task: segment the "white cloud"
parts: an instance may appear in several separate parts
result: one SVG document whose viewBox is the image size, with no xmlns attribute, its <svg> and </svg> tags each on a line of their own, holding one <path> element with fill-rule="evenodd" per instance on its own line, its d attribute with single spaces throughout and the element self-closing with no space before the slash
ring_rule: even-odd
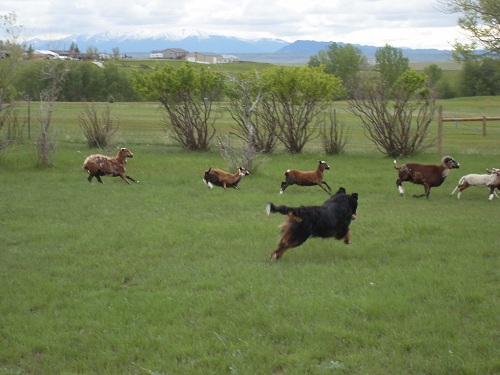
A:
<svg viewBox="0 0 500 375">
<path fill-rule="evenodd" d="M 18 25 L 23 25 L 29 37 L 48 36 L 53 38 L 73 34 L 93 34 L 106 31 L 118 33 L 162 32 L 179 34 L 184 30 L 196 30 L 208 34 L 234 36 L 248 39 L 265 38 L 276 38 L 288 41 L 305 40 L 329 41 L 381 46 L 387 43 L 396 47 L 449 49 L 451 44 L 460 37 L 456 15 L 439 12 L 438 0 L 411 0 L 396 2 L 392 0 L 352 0 L 348 2 L 340 0 L 313 0 L 294 2 L 287 0 L 184 0 L 180 1 L 144 0 L 80 0 L 74 3 L 63 0 L 3 0 L 0 5 L 0 15 L 16 12 Z"/>
</svg>

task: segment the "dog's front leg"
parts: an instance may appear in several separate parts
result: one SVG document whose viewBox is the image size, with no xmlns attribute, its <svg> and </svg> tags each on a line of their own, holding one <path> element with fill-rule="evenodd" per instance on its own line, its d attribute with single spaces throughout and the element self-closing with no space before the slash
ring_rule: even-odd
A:
<svg viewBox="0 0 500 375">
<path fill-rule="evenodd" d="M 270 261 L 274 260 L 272 259 L 280 260 L 280 259 L 286 250 L 287 251 L 291 246 L 288 245 L 282 242 L 280 242 L 278 246 L 270 255 Z"/>
<path fill-rule="evenodd" d="M 343 240 L 344 240 L 345 245 L 346 244 L 350 244 L 351 242 L 351 237 L 352 233 L 350 229 L 349 229 L 346 235 Z"/>
</svg>

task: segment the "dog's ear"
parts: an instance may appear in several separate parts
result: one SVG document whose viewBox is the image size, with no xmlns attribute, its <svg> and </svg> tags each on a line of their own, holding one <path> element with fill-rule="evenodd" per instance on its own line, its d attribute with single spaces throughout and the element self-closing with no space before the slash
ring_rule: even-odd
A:
<svg viewBox="0 0 500 375">
<path fill-rule="evenodd" d="M 345 194 L 346 192 L 345 188 L 342 187 L 341 186 L 335 194 Z"/>
<path fill-rule="evenodd" d="M 358 193 L 352 193 L 351 195 L 354 199 L 358 200 Z"/>
</svg>

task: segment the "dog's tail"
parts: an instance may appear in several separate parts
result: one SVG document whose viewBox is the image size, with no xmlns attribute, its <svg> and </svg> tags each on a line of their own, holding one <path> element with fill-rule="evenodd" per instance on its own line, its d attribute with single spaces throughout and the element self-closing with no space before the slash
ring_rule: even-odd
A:
<svg viewBox="0 0 500 375">
<path fill-rule="evenodd" d="M 268 202 L 266 206 L 266 211 L 268 215 L 271 213 L 276 213 L 276 212 L 280 213 L 284 215 L 287 215 L 292 212 L 295 208 L 282 205 L 275 205 L 271 202 Z"/>
</svg>

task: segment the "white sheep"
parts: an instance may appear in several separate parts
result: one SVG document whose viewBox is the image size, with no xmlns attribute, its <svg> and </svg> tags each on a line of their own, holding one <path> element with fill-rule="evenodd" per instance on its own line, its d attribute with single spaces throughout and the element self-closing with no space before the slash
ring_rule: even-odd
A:
<svg viewBox="0 0 500 375">
<path fill-rule="evenodd" d="M 451 195 L 453 195 L 458 188 L 459 191 L 456 197 L 460 200 L 461 192 L 471 186 L 487 187 L 490 191 L 489 200 L 491 201 L 495 194 L 495 196 L 499 197 L 494 190 L 500 186 L 500 169 L 494 168 L 487 170 L 490 174 L 469 174 L 461 177 L 457 185 L 452 192 Z"/>
</svg>

